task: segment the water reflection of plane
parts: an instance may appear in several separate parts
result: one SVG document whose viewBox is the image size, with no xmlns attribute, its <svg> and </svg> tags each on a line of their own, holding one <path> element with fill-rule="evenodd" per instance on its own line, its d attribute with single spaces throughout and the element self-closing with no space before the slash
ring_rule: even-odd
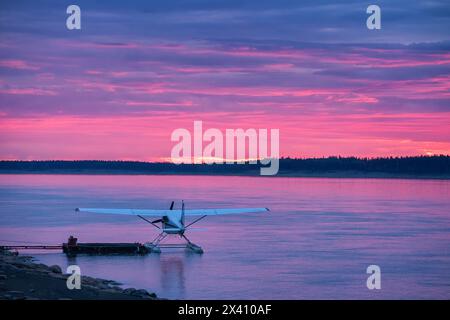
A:
<svg viewBox="0 0 450 320">
<path fill-rule="evenodd" d="M 185 264 L 190 265 L 194 260 L 201 259 L 201 256 L 200 256 L 187 253 L 180 256 L 179 254 L 175 255 L 171 255 L 161 256 L 160 262 L 161 270 L 161 286 L 164 292 L 166 292 L 171 296 L 184 297 L 185 289 Z"/>
</svg>

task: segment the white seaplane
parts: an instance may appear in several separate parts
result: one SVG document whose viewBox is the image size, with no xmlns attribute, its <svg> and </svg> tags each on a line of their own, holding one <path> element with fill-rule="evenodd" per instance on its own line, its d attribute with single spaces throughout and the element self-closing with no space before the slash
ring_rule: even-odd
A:
<svg viewBox="0 0 450 320">
<path fill-rule="evenodd" d="M 169 235 L 177 235 L 186 241 L 186 245 L 182 246 L 196 253 L 203 253 L 203 249 L 199 246 L 193 243 L 186 237 L 185 232 L 194 224 L 208 216 L 215 215 L 221 215 L 264 212 L 271 211 L 267 208 L 238 208 L 216 209 L 192 209 L 186 210 L 183 200 L 181 210 L 173 209 L 174 205 L 174 201 L 172 201 L 170 209 L 166 210 L 142 209 L 115 209 L 93 208 L 76 208 L 75 211 L 88 213 L 103 214 L 134 215 L 140 218 L 162 231 L 152 242 L 145 243 L 144 245 L 150 252 L 161 253 L 160 247 L 164 246 L 160 243 Z M 186 225 L 185 222 L 185 216 L 200 216 Z M 168 244 L 163 247 L 180 247 L 180 245 Z M 145 217 L 160 217 L 152 221 Z"/>
</svg>

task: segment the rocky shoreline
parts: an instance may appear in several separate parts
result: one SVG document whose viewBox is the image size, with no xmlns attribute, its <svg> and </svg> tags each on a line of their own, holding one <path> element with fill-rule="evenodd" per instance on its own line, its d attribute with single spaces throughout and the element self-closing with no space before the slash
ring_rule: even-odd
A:
<svg viewBox="0 0 450 320">
<path fill-rule="evenodd" d="M 155 293 L 150 293 L 145 290 L 132 288 L 122 289 L 117 285 L 121 285 L 115 281 L 89 277 L 81 275 L 81 289 L 76 289 L 68 290 L 66 282 L 69 275 L 63 274 L 61 269 L 58 265 L 49 266 L 39 263 L 35 263 L 33 258 L 29 256 L 22 256 L 10 251 L 0 249 L 0 299 L 7 300 L 20 300 L 24 299 L 29 300 L 87 300 L 153 300 L 158 299 Z"/>
</svg>

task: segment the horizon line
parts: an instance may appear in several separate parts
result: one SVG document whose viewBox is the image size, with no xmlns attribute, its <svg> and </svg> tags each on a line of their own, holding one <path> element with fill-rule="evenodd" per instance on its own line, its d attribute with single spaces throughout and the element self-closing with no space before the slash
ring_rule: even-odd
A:
<svg viewBox="0 0 450 320">
<path fill-rule="evenodd" d="M 279 160 L 284 160 L 288 159 L 293 160 L 314 160 L 331 159 L 335 158 L 340 159 L 352 159 L 365 160 L 388 159 L 422 158 L 446 157 L 450 157 L 450 154 L 441 154 L 425 155 L 407 155 L 401 156 L 397 155 L 393 156 L 344 156 L 334 155 L 318 157 L 299 157 L 285 156 L 277 158 Z M 0 162 L 85 162 L 89 161 L 108 162 L 128 162 L 149 163 L 172 164 L 176 164 L 170 161 L 139 160 L 125 159 L 55 159 L 40 159 L 42 160 L 34 159 L 0 159 Z M 233 162 L 248 162 L 256 159 L 246 159 L 244 160 L 234 159 Z M 180 164 L 202 165 L 208 163 L 182 163 Z M 227 161 L 227 159 L 222 159 L 223 162 Z M 266 158 L 269 159 L 277 159 L 275 158 Z M 261 159 L 257 159 L 257 161 L 261 161 Z M 214 164 L 219 164 L 217 163 L 211 163 Z"/>
</svg>

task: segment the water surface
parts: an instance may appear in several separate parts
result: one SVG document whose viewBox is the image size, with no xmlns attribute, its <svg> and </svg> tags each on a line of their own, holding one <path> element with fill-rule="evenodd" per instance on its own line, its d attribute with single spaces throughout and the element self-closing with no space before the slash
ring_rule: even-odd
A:
<svg viewBox="0 0 450 320">
<path fill-rule="evenodd" d="M 49 244 L 64 243 L 69 235 L 76 235 L 81 242 L 105 242 L 109 241 L 144 242 L 151 240 L 157 235 L 157 230 L 137 217 L 96 215 L 75 213 L 73 209 L 77 207 L 154 208 L 168 208 L 171 201 L 184 199 L 188 208 L 264 206 L 272 209 L 269 214 L 209 217 L 197 224 L 205 230 L 194 230 L 186 235 L 206 250 L 202 256 L 178 250 L 145 256 L 80 256 L 69 259 L 61 253 L 34 253 L 35 257 L 47 264 L 59 264 L 64 268 L 70 264 L 79 264 L 83 274 L 117 280 L 127 287 L 145 288 L 167 298 L 188 299 L 357 299 L 450 298 L 450 181 L 440 180 L 228 177 L 211 176 L 35 175 L 0 175 L 0 243 L 4 244 L 8 241 Z M 366 267 L 372 264 L 380 265 L 382 275 L 382 290 L 368 290 L 366 286 Z"/>
</svg>

